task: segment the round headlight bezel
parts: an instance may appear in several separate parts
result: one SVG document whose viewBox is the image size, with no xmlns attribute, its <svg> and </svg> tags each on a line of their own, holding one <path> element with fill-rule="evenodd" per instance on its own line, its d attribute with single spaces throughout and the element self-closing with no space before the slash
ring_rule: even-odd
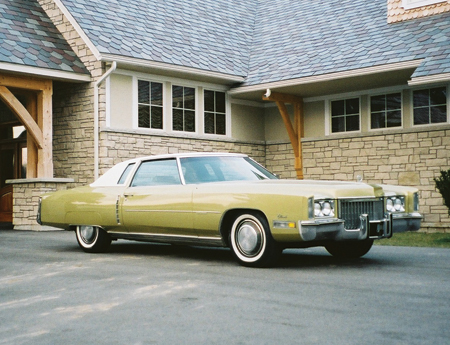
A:
<svg viewBox="0 0 450 345">
<path fill-rule="evenodd" d="M 396 195 L 394 196 L 388 196 L 386 199 L 386 211 L 390 213 L 394 213 L 405 212 L 406 210 L 406 206 L 405 197 L 403 196 Z"/>
<path fill-rule="evenodd" d="M 315 200 L 314 203 L 314 211 L 315 217 L 335 217 L 335 205 L 334 200 L 330 200 L 326 199 L 328 200 Z"/>
</svg>

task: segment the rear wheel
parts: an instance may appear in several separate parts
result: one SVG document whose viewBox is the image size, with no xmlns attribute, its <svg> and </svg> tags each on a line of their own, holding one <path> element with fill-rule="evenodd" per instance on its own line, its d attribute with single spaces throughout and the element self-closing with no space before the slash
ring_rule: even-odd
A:
<svg viewBox="0 0 450 345">
<path fill-rule="evenodd" d="M 257 213 L 251 214 L 243 214 L 237 217 L 233 223 L 230 235 L 230 243 L 233 253 L 241 265 L 252 267 L 263 267 L 273 265 L 281 253 L 281 249 L 273 239 L 266 219 L 261 215 Z"/>
<path fill-rule="evenodd" d="M 107 232 L 100 228 L 95 226 L 76 226 L 76 236 L 78 243 L 82 249 L 86 252 L 91 253 L 96 253 L 103 252 L 107 251 L 111 243 L 111 238 Z"/>
<path fill-rule="evenodd" d="M 341 242 L 333 242 L 326 245 L 325 247 L 328 252 L 334 256 L 340 258 L 345 258 L 349 259 L 358 258 L 368 253 L 371 248 L 373 244 L 373 240 L 369 239 L 363 241 Z"/>
</svg>

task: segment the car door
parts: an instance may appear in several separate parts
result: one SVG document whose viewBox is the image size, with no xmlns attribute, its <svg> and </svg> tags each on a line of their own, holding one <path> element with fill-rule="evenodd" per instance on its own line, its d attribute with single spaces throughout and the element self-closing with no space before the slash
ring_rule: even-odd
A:
<svg viewBox="0 0 450 345">
<path fill-rule="evenodd" d="M 122 220 L 129 233 L 145 234 L 178 235 L 187 236 L 194 235 L 193 226 L 192 201 L 192 186 L 182 185 L 179 173 L 176 159 L 162 159 L 160 160 L 151 160 L 142 162 L 138 168 L 128 188 L 124 191 L 123 198 L 121 202 L 121 214 Z"/>
</svg>

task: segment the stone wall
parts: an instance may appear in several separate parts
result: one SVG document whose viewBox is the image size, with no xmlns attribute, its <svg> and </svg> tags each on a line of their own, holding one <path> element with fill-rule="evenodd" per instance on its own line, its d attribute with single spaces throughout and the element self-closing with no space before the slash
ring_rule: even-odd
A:
<svg viewBox="0 0 450 345">
<path fill-rule="evenodd" d="M 446 208 L 443 204 L 443 199 L 435 187 L 434 178 L 440 176 L 440 171 L 450 169 L 450 127 L 446 125 L 441 129 L 425 131 L 406 131 L 396 134 L 384 134 L 352 137 L 344 136 L 334 139 L 303 139 L 303 155 L 304 175 L 305 179 L 318 179 L 355 181 L 358 175 L 362 176 L 364 182 L 371 183 L 390 184 L 412 186 L 419 188 L 420 192 L 420 212 L 424 215 L 423 228 L 428 231 L 450 231 L 450 219 Z M 273 171 L 279 174 L 284 178 L 295 178 L 295 173 L 293 165 L 293 152 L 289 143 L 268 144 L 267 149 L 266 165 Z"/>
<path fill-rule="evenodd" d="M 402 6 L 402 0 L 387 0 L 388 12 L 388 23 L 392 23 L 407 20 L 414 19 L 427 16 L 441 13 L 450 11 L 450 1 L 446 1 L 431 5 L 405 10 Z"/>
<path fill-rule="evenodd" d="M 67 188 L 67 184 L 73 182 L 71 179 L 23 179 L 7 181 L 13 185 L 13 224 L 15 230 L 33 230 L 37 231 L 48 230 L 53 230 L 54 228 L 39 225 L 36 220 L 39 197 L 43 194 L 65 189 Z"/>
<path fill-rule="evenodd" d="M 189 152 L 234 152 L 247 154 L 256 160 L 261 164 L 265 165 L 265 145 L 256 143 L 244 143 L 236 141 L 222 141 L 166 136 L 160 136 L 136 133 L 132 133 L 124 131 L 103 130 L 100 135 L 101 147 L 99 155 L 100 157 L 100 174 L 104 173 L 110 167 L 122 161 L 142 156 L 161 154 L 165 154 Z"/>
</svg>

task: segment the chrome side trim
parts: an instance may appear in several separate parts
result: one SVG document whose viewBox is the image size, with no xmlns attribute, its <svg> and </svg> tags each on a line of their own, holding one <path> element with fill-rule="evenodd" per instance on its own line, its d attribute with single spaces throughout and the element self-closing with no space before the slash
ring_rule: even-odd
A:
<svg viewBox="0 0 450 345">
<path fill-rule="evenodd" d="M 39 225 L 43 225 L 41 219 L 41 209 L 42 199 L 43 198 L 39 197 L 38 204 L 38 208 L 36 217 L 36 221 Z"/>
<path fill-rule="evenodd" d="M 186 213 L 191 214 L 189 213 L 202 214 L 221 214 L 221 212 L 215 211 L 200 211 L 180 210 L 155 210 L 143 209 L 139 209 L 137 210 L 125 210 L 125 212 L 132 213 L 148 212 L 151 213 Z"/>
<path fill-rule="evenodd" d="M 120 195 L 118 195 L 115 206 L 116 220 L 116 221 L 118 225 L 122 224 L 120 222 L 119 204 L 120 200 Z"/>
<path fill-rule="evenodd" d="M 108 231 L 113 239 L 122 239 L 142 241 L 162 243 L 182 244 L 189 245 L 203 245 L 219 247 L 226 247 L 225 243 L 221 237 L 201 237 L 197 236 L 177 235 L 164 234 L 146 233 L 126 233 L 122 232 Z"/>
</svg>

